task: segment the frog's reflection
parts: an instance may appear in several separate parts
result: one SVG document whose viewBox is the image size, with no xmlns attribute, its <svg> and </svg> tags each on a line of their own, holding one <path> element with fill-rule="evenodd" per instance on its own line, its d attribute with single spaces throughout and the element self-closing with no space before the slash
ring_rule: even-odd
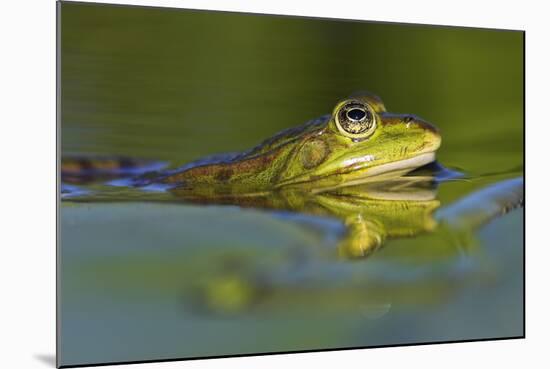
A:
<svg viewBox="0 0 550 369">
<path fill-rule="evenodd" d="M 287 191 L 249 196 L 222 194 L 189 192 L 175 189 L 172 193 L 186 202 L 206 204 L 227 204 L 273 210 L 280 210 L 316 216 L 338 218 L 345 226 L 345 234 L 338 242 L 338 254 L 347 259 L 365 258 L 371 255 L 390 239 L 416 236 L 425 233 L 436 233 L 437 227 L 445 231 L 433 236 L 446 236 L 431 241 L 446 242 L 458 235 L 468 234 L 491 219 L 523 203 L 523 178 L 519 177 L 499 182 L 470 194 L 454 203 L 441 208 L 437 195 L 438 183 L 451 178 L 456 179 L 460 174 L 445 170 L 431 172 L 432 168 L 424 168 L 409 175 L 324 191 L 320 190 L 309 192 Z M 312 258 L 299 267 L 299 273 L 294 273 L 281 266 L 280 270 L 258 271 L 245 266 L 229 263 L 230 267 L 220 267 L 219 273 L 198 289 L 195 301 L 200 301 L 209 311 L 224 312 L 239 312 L 257 302 L 265 309 L 283 302 L 288 307 L 305 298 L 309 302 L 293 306 L 313 306 L 318 298 L 317 306 L 332 309 L 346 309 L 363 305 L 369 311 L 378 312 L 387 311 L 393 303 L 406 304 L 431 301 L 441 303 L 445 301 L 460 282 L 455 279 L 461 277 L 451 268 L 435 279 L 433 275 L 405 283 L 401 280 L 394 283 L 372 274 L 373 269 L 353 263 L 349 266 L 342 266 L 337 275 L 318 271 L 331 269 L 330 261 Z M 308 284 L 308 273 L 312 273 L 314 282 Z M 321 300 L 331 302 L 324 305 Z"/>
<path fill-rule="evenodd" d="M 350 258 L 359 258 L 368 256 L 381 247 L 388 238 L 407 237 L 433 230 L 437 225 L 432 215 L 441 203 L 436 199 L 437 187 L 434 177 L 413 175 L 394 178 L 324 191 L 320 190 L 307 192 L 291 190 L 257 194 L 247 196 L 226 194 L 216 194 L 209 192 L 201 194 L 195 190 L 190 194 L 184 189 L 175 189 L 171 192 L 183 201 L 204 204 L 227 204 L 264 209 L 288 211 L 316 216 L 337 218 L 345 224 L 346 234 L 339 242 L 338 251 L 339 255 Z"/>
</svg>

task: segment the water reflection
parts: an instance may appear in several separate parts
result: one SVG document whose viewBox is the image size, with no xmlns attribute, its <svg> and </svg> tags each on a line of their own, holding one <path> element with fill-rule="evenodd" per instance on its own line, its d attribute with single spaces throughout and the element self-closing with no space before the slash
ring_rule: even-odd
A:
<svg viewBox="0 0 550 369">
<path fill-rule="evenodd" d="M 400 177 L 380 182 L 374 182 L 357 186 L 344 187 L 337 190 L 318 192 L 305 192 L 291 189 L 253 196 L 241 196 L 221 195 L 217 197 L 206 197 L 194 196 L 185 190 L 170 190 L 175 196 L 192 203 L 211 204 L 228 204 L 241 206 L 303 213 L 316 216 L 338 218 L 346 227 L 345 237 L 339 242 L 338 254 L 348 258 L 366 257 L 379 248 L 387 238 L 413 236 L 425 231 L 434 230 L 435 224 L 431 214 L 441 204 L 436 199 L 436 185 L 432 177 Z"/>
<path fill-rule="evenodd" d="M 251 197 L 188 198 L 184 200 L 205 204 L 214 202 L 226 204 L 303 213 L 310 215 L 335 218 L 341 221 L 346 228 L 337 243 L 337 254 L 345 259 L 366 258 L 381 247 L 389 239 L 396 238 L 415 237 L 424 233 L 433 232 L 431 242 L 435 245 L 446 245 L 451 244 L 459 250 L 459 255 L 470 251 L 475 240 L 474 232 L 483 224 L 523 204 L 523 178 L 519 177 L 494 184 L 467 196 L 457 202 L 441 208 L 437 197 L 437 178 L 429 176 L 413 175 L 313 194 L 293 191 L 282 191 L 266 196 Z M 247 272 L 237 260 L 222 265 L 219 276 L 202 286 L 199 296 L 207 308 L 223 313 L 245 310 L 259 303 L 265 310 L 277 305 L 287 308 L 296 303 L 311 307 L 317 301 L 319 309 L 337 310 L 364 305 L 376 312 L 375 316 L 381 316 L 380 312 L 388 310 L 394 300 L 386 301 L 388 297 L 397 298 L 399 304 L 446 300 L 456 287 L 457 278 L 463 278 L 472 271 L 468 269 L 455 273 L 465 265 L 458 263 L 451 269 L 447 279 L 443 278 L 436 282 L 430 278 L 413 281 L 407 278 L 391 281 L 386 277 L 376 282 L 368 269 L 351 269 L 346 271 L 347 267 L 334 265 L 334 259 L 318 258 L 303 260 L 295 270 L 289 270 L 288 265 L 270 273 L 265 271 Z M 326 306 L 321 306 L 322 301 L 332 301 Z M 331 271 L 327 276 L 318 270 Z"/>
<path fill-rule="evenodd" d="M 481 225 L 523 204 L 523 178 L 519 177 L 494 183 L 443 207 L 437 197 L 438 186 L 444 182 L 462 180 L 462 173 L 447 169 L 436 162 L 402 176 L 332 189 L 310 191 L 290 189 L 249 195 L 225 193 L 215 194 L 189 191 L 186 187 L 163 189 L 124 188 L 120 189 L 98 184 L 95 190 L 68 191 L 66 201 L 91 203 L 120 202 L 132 201 L 225 206 L 230 205 L 267 210 L 293 222 L 297 221 L 297 213 L 330 234 L 332 246 L 326 249 L 294 250 L 281 260 L 267 268 L 261 268 L 262 263 L 231 252 L 218 255 L 210 250 L 201 250 L 213 272 L 203 273 L 191 283 L 185 283 L 184 304 L 193 313 L 237 314 L 253 311 L 272 312 L 278 308 L 308 309 L 317 304 L 320 310 L 340 311 L 363 306 L 365 317 L 380 317 L 395 303 L 404 304 L 444 300 L 456 290 L 457 279 L 472 278 L 471 269 L 458 271 L 465 266 L 459 262 L 444 272 L 445 278 L 441 278 L 441 270 L 437 270 L 438 280 L 434 281 L 432 271 L 423 276 L 406 277 L 407 272 L 403 270 L 390 278 L 384 272 L 381 279 L 377 268 L 361 267 L 341 261 L 367 258 L 391 239 L 412 238 L 425 234 L 431 234 L 429 243 L 437 247 L 450 245 L 460 255 L 472 248 L 476 241 L 474 234 Z M 341 227 L 331 228 L 326 226 L 326 219 L 339 222 Z M 446 258 L 451 261 L 458 254 L 451 252 Z M 194 260 L 185 260 L 183 266 L 193 264 Z M 321 304 L 328 299 L 331 303 Z"/>
</svg>

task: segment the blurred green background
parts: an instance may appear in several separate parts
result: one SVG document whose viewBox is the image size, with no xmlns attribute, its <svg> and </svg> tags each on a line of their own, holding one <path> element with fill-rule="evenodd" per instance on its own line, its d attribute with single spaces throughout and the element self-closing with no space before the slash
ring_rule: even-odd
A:
<svg viewBox="0 0 550 369">
<path fill-rule="evenodd" d="M 437 125 L 443 131 L 444 143 L 439 156 L 445 162 L 475 171 L 506 169 L 522 162 L 523 106 L 523 32 L 375 23 L 131 7 L 104 6 L 63 3 L 62 18 L 62 148 L 64 153 L 99 153 L 137 155 L 170 160 L 180 163 L 211 153 L 243 150 L 283 129 L 330 112 L 337 101 L 358 90 L 368 90 L 382 97 L 391 112 L 416 114 Z M 480 155 L 491 157 L 478 160 Z"/>
<path fill-rule="evenodd" d="M 63 365 L 200 356 L 517 336 L 523 334 L 523 216 L 520 210 L 492 223 L 480 233 L 477 248 L 468 255 L 447 240 L 429 235 L 388 241 L 386 247 L 364 262 L 308 264 L 310 250 L 332 250 L 342 229 L 337 220 L 310 226 L 263 211 L 230 207 L 125 203 L 117 204 L 63 203 L 61 207 L 60 269 L 60 360 Z M 438 152 L 439 161 L 468 173 L 472 180 L 442 184 L 438 193 L 443 205 L 486 184 L 523 173 L 523 32 L 313 19 L 62 2 L 60 19 L 61 53 L 61 155 L 85 154 L 122 155 L 168 160 L 176 166 L 208 154 L 246 149 L 281 130 L 330 112 L 337 101 L 360 89 L 380 95 L 391 112 L 416 114 L 440 127 L 444 144 Z M 261 282 L 261 271 L 281 285 L 261 307 L 236 314 L 209 315 L 194 305 L 196 284 L 231 280 L 235 262 L 238 277 L 248 276 L 252 284 Z M 239 284 L 230 286 L 228 296 L 255 294 Z"/>
</svg>

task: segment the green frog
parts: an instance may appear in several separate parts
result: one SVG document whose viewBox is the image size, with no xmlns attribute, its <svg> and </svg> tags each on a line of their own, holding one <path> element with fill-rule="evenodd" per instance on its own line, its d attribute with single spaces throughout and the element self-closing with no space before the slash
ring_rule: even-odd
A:
<svg viewBox="0 0 550 369">
<path fill-rule="evenodd" d="M 154 184 L 164 184 L 174 187 L 187 189 L 188 193 L 211 195 L 215 193 L 237 193 L 246 194 L 298 187 L 306 189 L 335 188 L 383 178 L 398 176 L 435 160 L 435 153 L 441 142 L 441 136 L 434 126 L 416 116 L 388 113 L 380 97 L 367 93 L 338 102 L 331 115 L 326 115 L 294 128 L 287 129 L 264 141 L 256 147 L 244 152 L 211 156 L 188 164 L 174 170 L 150 172 L 134 179 L 132 186 L 144 186 Z M 123 160 L 106 160 L 90 161 L 68 160 L 62 164 L 62 177 L 90 176 L 107 173 L 131 174 L 130 167 L 150 169 L 146 163 Z"/>
</svg>

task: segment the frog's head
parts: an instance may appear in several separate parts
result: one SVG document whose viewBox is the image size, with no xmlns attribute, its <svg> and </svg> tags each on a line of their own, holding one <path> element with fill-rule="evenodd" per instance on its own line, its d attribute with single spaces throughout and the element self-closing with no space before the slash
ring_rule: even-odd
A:
<svg viewBox="0 0 550 369">
<path fill-rule="evenodd" d="M 399 176 L 435 160 L 435 153 L 441 142 L 441 137 L 437 129 L 427 122 L 416 116 L 407 114 L 394 114 L 387 112 L 381 99 L 373 95 L 365 94 L 341 101 L 337 104 L 329 120 L 319 130 L 311 131 L 300 140 L 293 154 L 288 161 L 285 169 L 279 176 L 279 186 L 298 185 L 309 183 L 319 186 L 339 186 Z"/>
</svg>

